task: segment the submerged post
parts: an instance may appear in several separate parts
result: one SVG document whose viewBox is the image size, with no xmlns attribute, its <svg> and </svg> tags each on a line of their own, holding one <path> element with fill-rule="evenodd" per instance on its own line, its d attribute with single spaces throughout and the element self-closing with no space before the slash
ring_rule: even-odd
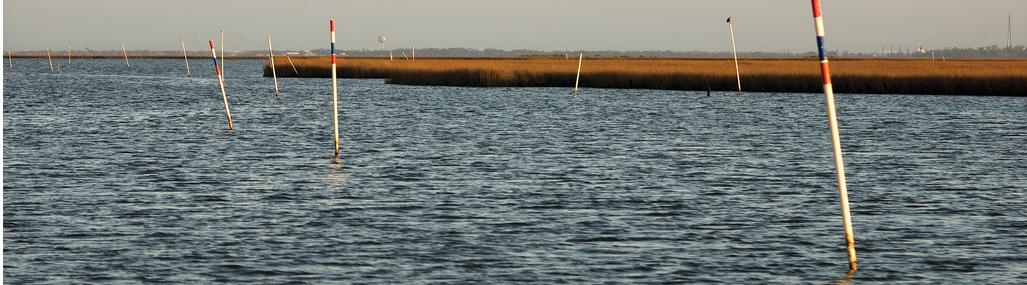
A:
<svg viewBox="0 0 1027 285">
<path fill-rule="evenodd" d="M 51 72 L 55 72 L 51 55 L 50 50 L 51 49 L 47 48 L 47 54 L 49 66 L 51 70 Z"/>
<path fill-rule="evenodd" d="M 187 53 L 187 52 L 184 41 L 184 37 L 180 37 L 181 44 L 183 52 L 183 56 L 184 58 L 187 75 L 187 77 L 191 77 Z"/>
<path fill-rule="evenodd" d="M 824 41 L 825 35 L 821 10 L 821 4 L 820 0 L 811 0 L 813 12 L 820 64 L 822 73 L 824 89 L 827 105 L 828 117 L 835 161 L 836 173 L 838 184 L 841 210 L 849 261 L 849 267 L 850 271 L 855 271 L 858 267 L 858 263 L 855 250 L 855 242 L 850 213 L 840 138 L 836 116 L 833 88 L 831 78 L 828 59 Z"/>
<path fill-rule="evenodd" d="M 335 25 L 334 18 L 330 18 L 331 47 L 330 45 L 331 53 L 331 66 L 332 84 L 333 106 L 333 113 L 334 147 L 335 150 L 333 159 L 338 159 L 340 155 L 339 148 L 340 148 L 339 129 L 338 100 L 337 89 L 338 89 L 337 82 L 336 57 L 335 46 L 336 37 L 335 34 Z"/>
<path fill-rule="evenodd" d="M 129 69 L 131 69 L 131 66 L 129 62 L 127 53 L 127 49 L 126 49 L 124 44 L 122 44 L 124 56 L 125 61 L 128 68 Z"/>
<path fill-rule="evenodd" d="M 731 36 L 732 50 L 736 71 L 736 77 L 739 96 L 742 92 L 740 80 L 740 74 L 737 55 L 734 35 L 733 30 L 733 17 L 728 17 L 727 22 L 729 26 L 730 36 Z"/>
<path fill-rule="evenodd" d="M 573 91 L 572 94 L 572 98 L 577 97 L 579 84 L 581 67 L 583 55 L 583 53 L 579 53 L 579 61 L 576 74 L 575 86 Z"/>
<path fill-rule="evenodd" d="M 230 130 L 234 129 L 234 127 L 230 110 L 224 85 L 224 80 L 222 75 L 221 68 L 218 64 L 217 55 L 212 40 L 209 41 L 214 62 L 214 66 L 217 78 L 218 78 L 221 92 L 222 94 L 224 105 L 229 127 L 227 128 Z"/>
<path fill-rule="evenodd" d="M 275 67 L 275 61 L 274 63 L 272 44 L 271 36 L 268 36 L 269 54 L 270 61 L 270 65 L 272 70 L 274 82 L 275 92 L 275 98 L 279 97 L 279 91 L 276 72 Z"/>
</svg>

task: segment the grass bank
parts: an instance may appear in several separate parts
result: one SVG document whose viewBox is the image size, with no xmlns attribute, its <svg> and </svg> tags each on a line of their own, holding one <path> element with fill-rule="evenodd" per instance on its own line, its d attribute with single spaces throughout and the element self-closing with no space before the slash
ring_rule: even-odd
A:
<svg viewBox="0 0 1027 285">
<path fill-rule="evenodd" d="M 1000 95 L 1027 96 L 1027 60 L 951 60 L 947 61 L 854 59 L 832 61 L 833 82 L 837 93 L 973 95 Z M 411 60 L 393 60 L 374 58 L 339 58 L 337 70 L 340 78 L 382 78 L 391 84 L 449 86 L 494 87 L 573 87 L 578 59 L 524 58 L 500 58 L 492 59 L 470 58 L 438 58 Z M 582 65 L 581 87 L 651 89 L 732 91 L 737 89 L 733 62 L 729 59 L 586 59 Z M 741 77 L 743 90 L 749 92 L 792 92 L 817 93 L 822 92 L 818 61 L 811 59 L 758 59 L 740 61 Z M 280 77 L 330 77 L 330 61 L 328 57 L 291 58 L 296 70 L 285 57 L 276 57 L 276 71 Z M 271 76 L 270 65 L 264 64 L 264 76 Z"/>
</svg>

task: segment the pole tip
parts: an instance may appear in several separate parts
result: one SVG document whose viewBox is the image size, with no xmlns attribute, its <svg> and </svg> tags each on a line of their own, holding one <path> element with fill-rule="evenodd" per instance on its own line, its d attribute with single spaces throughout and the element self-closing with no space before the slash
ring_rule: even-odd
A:
<svg viewBox="0 0 1027 285">
<path fill-rule="evenodd" d="M 209 40 L 210 48 L 214 49 L 212 48 L 214 48 L 213 40 Z"/>
</svg>

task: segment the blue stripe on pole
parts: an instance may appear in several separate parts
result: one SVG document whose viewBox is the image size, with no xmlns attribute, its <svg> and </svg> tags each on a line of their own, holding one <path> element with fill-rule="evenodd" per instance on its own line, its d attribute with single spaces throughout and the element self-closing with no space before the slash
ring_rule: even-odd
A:
<svg viewBox="0 0 1027 285">
<path fill-rule="evenodd" d="M 818 35 L 817 40 L 819 54 L 819 58 L 821 61 L 826 60 L 827 60 L 827 55 L 824 41 L 824 37 Z"/>
<path fill-rule="evenodd" d="M 335 54 L 335 44 L 333 41 L 331 44 L 331 53 L 334 54 Z"/>
</svg>

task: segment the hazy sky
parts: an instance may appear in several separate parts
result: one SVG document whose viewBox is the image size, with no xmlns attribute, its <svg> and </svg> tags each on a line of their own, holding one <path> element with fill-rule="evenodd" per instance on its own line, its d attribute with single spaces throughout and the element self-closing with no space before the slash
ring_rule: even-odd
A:
<svg viewBox="0 0 1027 285">
<path fill-rule="evenodd" d="M 737 20 L 735 30 L 739 49 L 743 51 L 813 51 L 815 46 L 809 0 L 400 0 L 304 1 L 178 0 L 172 1 L 118 0 L 3 0 L 3 49 L 10 50 L 66 49 L 69 44 L 75 49 L 119 49 L 123 42 L 129 49 L 178 50 L 180 36 L 184 36 L 190 49 L 206 48 L 206 40 L 217 36 L 219 27 L 225 27 L 226 50 L 266 49 L 266 35 L 273 35 L 276 49 L 308 49 L 328 47 L 328 18 L 336 17 L 338 45 L 341 49 L 375 48 L 377 34 L 386 34 L 390 47 L 453 47 L 558 50 L 688 50 L 721 51 L 731 48 L 725 18 L 733 15 Z M 927 47 L 1006 45 L 1007 13 L 1013 12 L 1014 43 L 1027 44 L 1027 0 L 823 0 L 829 48 L 859 51 L 879 51 L 882 46 L 906 46 L 914 48 L 918 42 Z"/>
</svg>

